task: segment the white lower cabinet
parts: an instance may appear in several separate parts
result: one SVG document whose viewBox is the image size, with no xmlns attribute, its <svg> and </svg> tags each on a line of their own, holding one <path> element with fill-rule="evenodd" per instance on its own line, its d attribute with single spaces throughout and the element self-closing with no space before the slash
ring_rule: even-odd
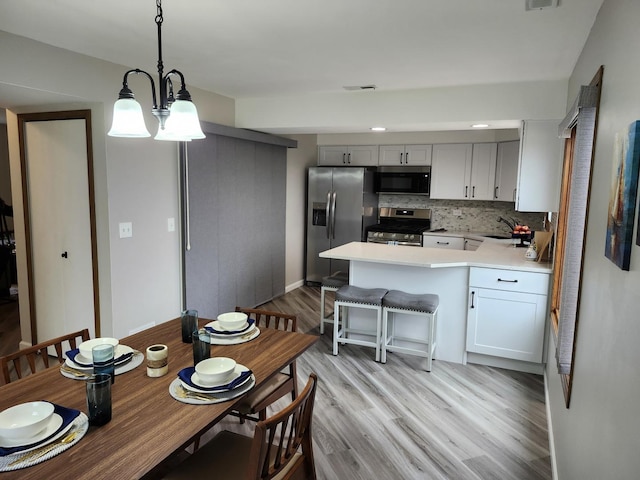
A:
<svg viewBox="0 0 640 480">
<path fill-rule="evenodd" d="M 460 237 L 451 236 L 423 235 L 423 247 L 436 248 L 456 249 L 460 250 L 464 250 L 464 238 Z"/>
<path fill-rule="evenodd" d="M 542 363 L 545 325 L 547 316 L 547 302 L 549 275 L 545 274 L 507 270 L 480 268 L 470 268 L 466 349 L 470 352 L 536 363 Z"/>
</svg>

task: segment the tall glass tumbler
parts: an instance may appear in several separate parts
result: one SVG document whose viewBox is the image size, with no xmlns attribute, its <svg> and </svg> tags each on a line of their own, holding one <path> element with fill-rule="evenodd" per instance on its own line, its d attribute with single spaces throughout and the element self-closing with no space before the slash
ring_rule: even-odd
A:
<svg viewBox="0 0 640 480">
<path fill-rule="evenodd" d="M 89 425 L 98 426 L 104 425 L 110 421 L 112 417 L 111 386 L 111 379 L 109 374 L 101 374 L 95 374 L 88 378 L 86 382 L 86 396 Z"/>
<path fill-rule="evenodd" d="M 115 378 L 115 347 L 112 345 L 103 344 L 105 345 L 98 345 L 92 348 L 93 366 L 94 374 L 107 374 L 111 376 L 111 382 L 113 385 Z"/>
<path fill-rule="evenodd" d="M 198 329 L 198 314 L 197 310 L 186 310 L 181 313 L 181 323 L 182 339 L 183 343 L 192 343 L 192 333 Z"/>
<path fill-rule="evenodd" d="M 194 362 L 194 366 L 198 364 L 201 361 L 210 358 L 211 346 L 209 340 L 210 334 L 204 329 L 199 329 L 192 333 L 193 352 Z"/>
</svg>

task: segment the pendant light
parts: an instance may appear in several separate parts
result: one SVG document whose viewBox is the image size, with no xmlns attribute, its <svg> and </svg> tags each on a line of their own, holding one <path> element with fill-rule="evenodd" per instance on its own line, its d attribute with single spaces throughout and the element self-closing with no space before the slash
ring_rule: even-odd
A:
<svg viewBox="0 0 640 480">
<path fill-rule="evenodd" d="M 183 141 L 206 138 L 201 129 L 196 107 L 193 103 L 190 95 L 186 88 L 184 77 L 182 73 L 175 69 L 170 71 L 165 75 L 163 71 L 161 32 L 163 18 L 161 0 L 156 0 L 157 12 L 156 18 L 158 43 L 158 59 L 159 101 L 156 101 L 156 87 L 152 76 L 143 70 L 135 69 L 127 71 L 124 75 L 122 88 L 119 94 L 119 98 L 114 105 L 112 126 L 107 135 L 116 137 L 139 138 L 151 136 L 145 124 L 141 107 L 134 97 L 133 93 L 128 86 L 128 76 L 133 73 L 145 75 L 150 81 L 153 104 L 152 113 L 159 121 L 159 127 L 155 139 L 160 140 Z M 179 76 L 181 88 L 174 97 L 173 86 L 171 77 Z"/>
</svg>

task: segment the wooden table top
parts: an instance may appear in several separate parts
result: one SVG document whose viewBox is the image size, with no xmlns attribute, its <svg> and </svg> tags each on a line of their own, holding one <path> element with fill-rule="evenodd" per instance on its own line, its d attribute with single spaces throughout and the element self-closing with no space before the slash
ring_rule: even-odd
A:
<svg viewBox="0 0 640 480">
<path fill-rule="evenodd" d="M 189 445 L 194 437 L 205 432 L 224 417 L 242 397 L 212 405 L 191 405 L 176 401 L 169 395 L 169 386 L 181 369 L 193 365 L 192 345 L 181 342 L 180 319 L 175 319 L 122 339 L 121 343 L 143 352 L 152 344 L 164 344 L 168 346 L 168 374 L 157 379 L 146 376 L 146 361 L 134 370 L 117 376 L 112 387 L 112 420 L 102 427 L 90 427 L 86 435 L 76 445 L 51 459 L 21 470 L 0 473 L 0 479 L 74 479 L 93 478 L 134 479 L 142 476 L 175 452 Z M 318 340 L 317 336 L 262 328 L 259 337 L 243 344 L 225 346 L 211 345 L 211 356 L 227 356 L 252 369 L 258 387 L 289 364 Z M 38 400 L 46 400 L 87 413 L 84 381 L 64 378 L 56 366 L 14 382 L 0 387 L 0 411 L 16 404 Z M 200 325 L 209 322 L 201 318 Z"/>
</svg>

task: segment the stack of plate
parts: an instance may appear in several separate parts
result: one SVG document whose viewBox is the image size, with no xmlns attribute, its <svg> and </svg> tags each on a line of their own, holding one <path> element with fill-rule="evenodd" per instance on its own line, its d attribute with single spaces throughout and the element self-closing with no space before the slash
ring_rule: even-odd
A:
<svg viewBox="0 0 640 480">
<path fill-rule="evenodd" d="M 242 325 L 232 330 L 224 327 L 222 325 L 218 320 L 206 324 L 204 328 L 209 334 L 209 343 L 222 345 L 242 343 L 254 339 L 260 334 L 260 330 L 256 325 L 254 319 L 249 319 Z"/>
<path fill-rule="evenodd" d="M 138 353 L 129 346 L 118 344 L 115 348 L 115 374 L 118 375 L 132 370 L 141 364 L 144 359 L 144 355 Z M 77 348 L 69 351 L 65 352 L 66 357 L 65 364 L 73 369 L 81 371 L 89 374 L 93 372 L 93 360 L 84 356 Z M 61 370 L 61 373 L 69 378 L 79 379 L 70 374 L 65 374 L 65 370 Z"/>
<path fill-rule="evenodd" d="M 203 381 L 199 376 L 194 367 L 187 367 L 178 372 L 178 377 L 172 383 L 170 387 L 170 392 L 173 397 L 180 401 L 187 403 L 198 404 L 217 403 L 226 401 L 230 399 L 235 398 L 249 391 L 255 384 L 255 378 L 251 370 L 245 366 L 240 364 L 236 364 L 235 368 L 229 377 L 217 382 L 211 382 Z M 178 393 L 182 389 L 183 395 Z"/>
</svg>

